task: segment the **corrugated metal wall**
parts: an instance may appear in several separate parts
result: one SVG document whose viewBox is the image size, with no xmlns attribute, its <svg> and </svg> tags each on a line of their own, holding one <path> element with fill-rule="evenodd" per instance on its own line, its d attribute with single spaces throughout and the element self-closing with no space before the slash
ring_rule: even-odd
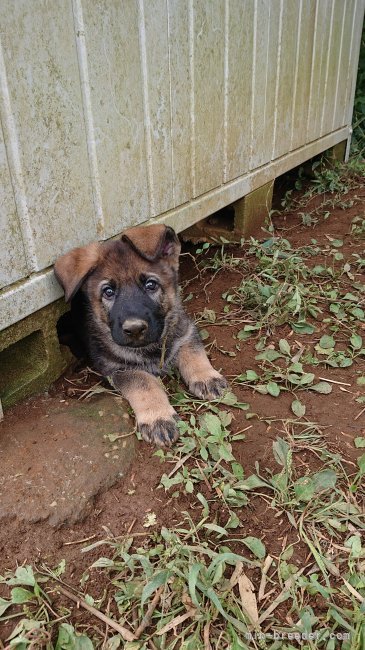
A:
<svg viewBox="0 0 365 650">
<path fill-rule="evenodd" d="M 348 137 L 365 0 L 0 0 L 0 113 L 2 129 L 0 139 L 0 330 L 62 295 L 50 268 L 56 257 L 74 246 L 115 235 L 127 226 L 154 218 L 167 220 L 180 231 L 300 162 Z"/>
</svg>

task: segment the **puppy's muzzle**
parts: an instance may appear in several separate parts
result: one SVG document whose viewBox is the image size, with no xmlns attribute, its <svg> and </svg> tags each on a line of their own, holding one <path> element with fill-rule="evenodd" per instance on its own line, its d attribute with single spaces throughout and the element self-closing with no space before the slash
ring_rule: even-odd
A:
<svg viewBox="0 0 365 650">
<path fill-rule="evenodd" d="M 146 321 L 139 319 L 133 318 L 132 320 L 131 318 L 124 321 L 122 325 L 122 329 L 125 336 L 127 340 L 133 342 L 142 343 L 144 339 L 148 329 L 148 325 Z"/>
</svg>

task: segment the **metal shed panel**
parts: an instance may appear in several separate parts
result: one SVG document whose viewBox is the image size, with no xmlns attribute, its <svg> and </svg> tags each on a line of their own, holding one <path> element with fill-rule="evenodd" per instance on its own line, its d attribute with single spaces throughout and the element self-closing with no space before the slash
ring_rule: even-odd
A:
<svg viewBox="0 0 365 650">
<path fill-rule="evenodd" d="M 295 81 L 297 49 L 299 27 L 300 7 L 300 3 L 285 2 L 282 0 L 280 7 L 279 48 L 278 49 L 277 62 L 278 70 L 276 83 L 274 139 L 272 158 L 274 159 L 283 155 L 287 152 L 291 137 L 293 116 L 293 101 L 295 90 Z"/>
<path fill-rule="evenodd" d="M 223 181 L 223 173 L 224 75 L 224 45 L 225 4 L 220 0 L 212 0 L 208 3 L 203 0 L 190 0 L 190 31 L 192 94 L 192 140 L 193 152 L 192 156 L 193 196 L 198 196 L 220 185 Z"/>
<path fill-rule="evenodd" d="M 142 74 L 142 64 L 139 42 L 139 12 L 137 3 L 133 1 L 96 3 L 92 0 L 74 0 L 74 12 L 77 24 L 80 69 L 83 85 L 83 101 L 88 134 L 88 148 L 92 178 L 94 199 L 103 238 L 110 237 L 128 226 L 150 217 L 148 185 Z"/>
<path fill-rule="evenodd" d="M 299 36 L 297 44 L 296 61 L 296 76 L 294 89 L 293 104 L 292 130 L 291 137 L 291 150 L 296 149 L 302 142 L 306 140 L 306 135 L 309 105 L 308 99 L 310 95 L 310 89 L 313 47 L 316 11 L 316 0 L 303 0 L 300 4 L 300 11 L 298 29 Z"/>
<path fill-rule="evenodd" d="M 253 61 L 254 59 L 253 50 L 255 38 L 255 6 L 250 0 L 232 0 L 229 4 L 225 24 L 225 107 L 224 124 L 225 136 L 224 159 L 224 181 L 235 179 L 250 167 L 252 112 Z"/>
<path fill-rule="evenodd" d="M 67 0 L 37 0 L 33 3 L 26 0 L 2 0 L 0 23 L 10 105 L 17 138 L 5 144 L 14 149 L 13 154 L 19 164 L 19 169 L 13 169 L 21 200 L 17 205 L 29 226 L 24 245 L 33 262 L 32 272 L 48 267 L 60 253 L 96 237 L 83 114 L 71 3 Z"/>
<path fill-rule="evenodd" d="M 192 195 L 192 171 L 191 164 L 192 160 L 191 133 L 191 96 L 190 45 L 188 36 L 189 30 L 189 0 L 169 0 L 167 7 L 168 14 L 169 54 L 170 78 L 171 76 L 170 89 L 171 98 L 170 105 L 171 112 L 172 168 L 172 182 L 173 208 L 189 200 Z"/>
<path fill-rule="evenodd" d="M 275 126 L 275 108 L 278 66 L 276 55 L 279 45 L 280 9 L 281 4 L 280 0 L 272 0 L 268 2 L 264 0 L 256 0 L 255 5 L 255 36 L 253 76 L 253 104 L 252 115 L 250 171 L 271 161 L 274 138 Z M 275 51 L 275 57 L 271 55 Z"/>
<path fill-rule="evenodd" d="M 27 269 L 20 225 L 17 215 L 16 208 L 5 149 L 2 130 L 0 126 L 0 231 L 1 235 L 0 276 L 0 289 L 5 286 L 9 285 L 27 275 Z"/>
<path fill-rule="evenodd" d="M 365 0 L 98 0 L 3 0 L 0 21 L 2 44 L 0 51 L 0 110 L 5 145 L 3 153 L 3 194 L 0 251 L 6 271 L 2 271 L 0 297 L 0 330 L 58 297 L 50 268 L 56 257 L 74 246 L 116 235 L 126 227 L 152 218 L 183 229 L 329 147 L 349 137 L 354 91 Z M 35 286 L 34 301 L 28 298 Z"/>
</svg>

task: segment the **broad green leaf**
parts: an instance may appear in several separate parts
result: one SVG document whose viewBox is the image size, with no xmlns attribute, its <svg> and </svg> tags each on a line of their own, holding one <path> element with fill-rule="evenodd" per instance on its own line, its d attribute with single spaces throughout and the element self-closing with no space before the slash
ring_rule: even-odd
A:
<svg viewBox="0 0 365 650">
<path fill-rule="evenodd" d="M 200 337 L 202 341 L 207 340 L 205 339 L 209 338 L 209 334 L 208 330 L 204 329 L 201 329 L 199 332 Z"/>
<path fill-rule="evenodd" d="M 2 598 L 1 596 L 0 598 L 0 616 L 2 616 L 7 609 L 11 606 L 12 602 Z"/>
<path fill-rule="evenodd" d="M 201 423 L 209 432 L 211 434 L 215 436 L 221 434 L 222 430 L 222 425 L 220 420 L 218 416 L 212 413 L 205 413 L 201 419 Z"/>
<path fill-rule="evenodd" d="M 261 559 L 265 558 L 266 554 L 266 550 L 265 546 L 262 542 L 261 540 L 256 537 L 250 536 L 248 536 L 241 540 L 251 551 L 254 555 L 260 559 Z"/>
<path fill-rule="evenodd" d="M 357 463 L 360 470 L 361 474 L 364 474 L 365 472 L 365 453 L 357 459 Z"/>
<path fill-rule="evenodd" d="M 146 584 L 143 590 L 141 598 L 141 606 L 143 607 L 144 604 L 150 597 L 161 585 L 166 584 L 167 580 L 171 576 L 171 572 L 169 569 L 165 569 L 160 572 L 156 574 L 150 582 Z"/>
<path fill-rule="evenodd" d="M 285 467 L 287 463 L 287 458 L 289 450 L 289 446 L 287 442 L 282 438 L 278 437 L 273 443 L 272 447 L 274 456 L 277 463 Z"/>
<path fill-rule="evenodd" d="M 354 443 L 356 448 L 365 448 L 365 437 L 357 437 L 356 439 L 355 437 Z"/>
<path fill-rule="evenodd" d="M 315 327 L 305 321 L 300 321 L 296 323 L 290 323 L 291 328 L 298 334 L 313 334 L 315 331 Z"/>
<path fill-rule="evenodd" d="M 351 310 L 351 314 L 357 319 L 361 321 L 363 321 L 365 317 L 365 313 L 364 310 L 358 307 L 356 307 Z"/>
<path fill-rule="evenodd" d="M 301 386 L 307 385 L 312 383 L 315 377 L 314 373 L 304 373 L 301 378 L 299 383 L 300 383 Z"/>
<path fill-rule="evenodd" d="M 268 394 L 268 390 L 267 385 L 263 384 L 258 384 L 255 386 L 255 390 L 261 394 Z"/>
<path fill-rule="evenodd" d="M 260 378 L 259 377 L 256 372 L 250 369 L 246 370 L 246 377 L 247 381 L 255 381 Z"/>
<path fill-rule="evenodd" d="M 238 517 L 234 511 L 230 511 L 230 516 L 227 523 L 226 524 L 226 528 L 237 528 L 239 525 L 240 527 L 240 521 Z"/>
<path fill-rule="evenodd" d="M 297 374 L 298 373 L 303 373 L 303 364 L 300 362 L 291 363 L 289 367 L 288 365 L 288 370 L 289 372 Z"/>
<path fill-rule="evenodd" d="M 11 591 L 11 597 L 12 603 L 17 604 L 22 604 L 32 600 L 35 598 L 35 593 L 21 587 L 14 587 Z"/>
<path fill-rule="evenodd" d="M 55 650 L 93 650 L 94 648 L 93 644 L 89 638 L 85 635 L 80 635 L 76 633 L 72 625 L 65 623 L 61 623 L 58 634 L 58 638 L 56 643 Z"/>
<path fill-rule="evenodd" d="M 279 342 L 279 348 L 282 353 L 289 356 L 291 353 L 291 349 L 289 344 L 287 340 L 283 339 L 280 339 Z"/>
<path fill-rule="evenodd" d="M 242 490 L 254 490 L 261 487 L 268 487 L 268 484 L 261 479 L 257 476 L 257 475 L 253 474 L 243 481 L 239 482 L 235 487 Z"/>
<path fill-rule="evenodd" d="M 101 557 L 99 559 L 94 562 L 91 566 L 91 568 L 103 568 L 110 567 L 114 566 L 114 562 L 111 558 Z"/>
<path fill-rule="evenodd" d="M 350 343 L 354 350 L 360 350 L 362 347 L 363 343 L 362 338 L 361 336 L 357 334 L 353 334 L 350 339 Z"/>
<path fill-rule="evenodd" d="M 298 479 L 294 484 L 294 491 L 296 496 L 298 500 L 307 502 L 311 500 L 314 495 L 315 491 L 315 486 L 313 481 L 310 476 L 306 476 Z"/>
<path fill-rule="evenodd" d="M 201 447 L 200 450 L 200 454 L 201 458 L 205 461 L 207 461 L 208 457 L 208 449 L 207 451 L 206 447 Z"/>
<path fill-rule="evenodd" d="M 241 464 L 237 462 L 232 462 L 231 465 L 232 471 L 234 475 L 238 480 L 242 480 L 244 476 L 244 470 Z"/>
<path fill-rule="evenodd" d="M 345 543 L 345 547 L 350 548 L 352 557 L 356 558 L 360 558 L 362 551 L 361 537 L 358 535 L 352 535 L 347 539 Z"/>
<path fill-rule="evenodd" d="M 231 447 L 225 444 L 220 444 L 218 448 L 218 451 L 220 458 L 228 462 L 234 460 L 234 456 L 232 454 L 230 450 Z"/>
<path fill-rule="evenodd" d="M 185 484 L 185 489 L 188 494 L 192 494 L 194 490 L 194 486 L 192 481 L 189 479 L 188 479 Z"/>
<path fill-rule="evenodd" d="M 280 394 L 280 389 L 279 385 L 275 382 L 270 381 L 267 385 L 267 389 L 269 394 L 275 397 L 278 397 Z"/>
<path fill-rule="evenodd" d="M 28 565 L 22 566 L 17 568 L 15 572 L 14 578 L 6 579 L 7 584 L 12 585 L 25 585 L 34 587 L 36 585 L 36 581 L 34 575 L 32 567 Z"/>
<path fill-rule="evenodd" d="M 197 583 L 199 574 L 201 570 L 205 570 L 205 566 L 201 563 L 194 563 L 191 567 L 190 565 L 188 580 L 188 584 L 190 596 L 194 605 L 199 608 L 200 605 L 197 597 L 196 590 Z"/>
<path fill-rule="evenodd" d="M 335 346 L 335 341 L 333 337 L 329 335 L 323 335 L 320 340 L 319 343 L 320 347 L 325 350 L 334 348 Z"/>
<path fill-rule="evenodd" d="M 122 647 L 121 644 L 122 643 L 121 636 L 118 634 L 114 636 L 109 638 L 106 642 L 104 646 L 104 650 L 117 650 Z M 127 644 L 126 646 L 125 644 L 124 649 L 124 650 L 128 650 Z"/>
<path fill-rule="evenodd" d="M 232 392 L 228 391 L 219 399 L 220 403 L 230 406 L 234 406 L 235 407 L 243 410 L 247 410 L 249 408 L 249 404 L 241 402 L 238 401 L 236 395 Z"/>
<path fill-rule="evenodd" d="M 227 531 L 222 527 L 212 523 L 207 523 L 209 524 L 204 524 L 204 528 L 205 528 L 214 532 L 222 536 L 226 536 L 227 535 Z"/>
<path fill-rule="evenodd" d="M 309 387 L 310 390 L 313 390 L 319 393 L 324 394 L 330 394 L 332 391 L 332 386 L 329 382 L 321 381 L 316 384 Z"/>
<path fill-rule="evenodd" d="M 296 399 L 292 401 L 291 407 L 292 411 L 296 416 L 300 418 L 304 416 L 306 411 L 306 406 L 302 403 L 297 399 Z"/>
<path fill-rule="evenodd" d="M 280 557 L 284 561 L 290 560 L 294 552 L 294 547 L 291 543 L 291 545 L 287 547 L 286 548 L 282 553 Z"/>
<path fill-rule="evenodd" d="M 203 507 L 203 513 L 202 511 L 203 517 L 208 517 L 209 513 L 209 506 L 207 501 L 203 495 L 199 492 L 196 496 L 198 500 L 199 500 Z"/>
<path fill-rule="evenodd" d="M 170 478 L 165 474 L 163 474 L 160 480 L 160 484 L 167 490 L 171 488 L 173 486 L 179 484 L 183 481 L 183 477 L 181 473 L 182 472 L 177 472 L 174 476 Z"/>
<path fill-rule="evenodd" d="M 283 357 L 283 355 L 274 349 L 268 348 L 262 352 L 257 355 L 256 355 L 255 359 L 258 360 L 265 360 L 271 362 Z"/>
<path fill-rule="evenodd" d="M 337 480 L 337 475 L 335 471 L 331 469 L 325 469 L 313 475 L 313 480 L 316 492 L 322 491 L 328 489 L 332 489 L 335 487 Z"/>
</svg>

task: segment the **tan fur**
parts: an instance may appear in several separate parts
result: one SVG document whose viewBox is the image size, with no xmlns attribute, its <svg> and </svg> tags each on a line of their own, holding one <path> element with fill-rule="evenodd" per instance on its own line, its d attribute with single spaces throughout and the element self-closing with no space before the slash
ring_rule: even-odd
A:
<svg viewBox="0 0 365 650">
<path fill-rule="evenodd" d="M 141 256 L 150 261 L 155 261 L 158 256 L 163 252 L 163 248 L 164 237 L 166 230 L 166 226 L 159 224 L 155 224 L 148 226 L 137 226 L 124 231 L 121 240 L 129 242 L 132 246 Z M 177 270 L 178 266 L 178 259 L 181 247 L 176 237 L 174 250 L 172 255 L 168 255 L 170 264 L 174 265 Z M 172 248 L 167 245 L 166 249 Z"/>
<path fill-rule="evenodd" d="M 180 244 L 173 229 L 157 224 L 149 226 L 132 228 L 124 232 L 120 241 L 110 241 L 104 244 L 93 244 L 71 251 L 57 260 L 55 267 L 56 275 L 65 290 L 66 300 L 70 300 L 78 290 L 87 306 L 81 328 L 86 340 L 87 350 L 93 366 L 106 377 L 129 402 L 135 412 L 138 428 L 144 439 L 160 446 L 169 446 L 178 437 L 177 414 L 169 402 L 160 380 L 155 376 L 162 374 L 175 365 L 192 393 L 202 399 L 216 399 L 225 389 L 227 384 L 224 378 L 211 366 L 195 326 L 184 311 L 179 297 L 177 272 Z M 132 321 L 147 324 L 146 332 L 134 334 L 132 342 L 123 334 L 123 329 Z M 156 292 L 146 293 L 144 277 L 158 281 Z M 109 300 L 103 290 L 106 285 L 108 293 L 113 286 L 113 298 Z"/>
<path fill-rule="evenodd" d="M 57 260 L 54 266 L 55 273 L 58 280 L 65 290 L 65 296 L 66 302 L 69 302 L 78 289 L 89 272 L 96 267 L 100 259 L 101 249 L 99 243 L 92 243 L 84 247 L 76 248 L 62 256 Z"/>
<path fill-rule="evenodd" d="M 212 394 L 209 387 L 211 380 L 223 378 L 214 368 L 213 368 L 208 359 L 204 348 L 197 349 L 188 342 L 181 347 L 177 355 L 176 364 L 184 381 L 192 393 L 202 398 L 209 399 L 213 399 L 217 396 Z"/>
</svg>

